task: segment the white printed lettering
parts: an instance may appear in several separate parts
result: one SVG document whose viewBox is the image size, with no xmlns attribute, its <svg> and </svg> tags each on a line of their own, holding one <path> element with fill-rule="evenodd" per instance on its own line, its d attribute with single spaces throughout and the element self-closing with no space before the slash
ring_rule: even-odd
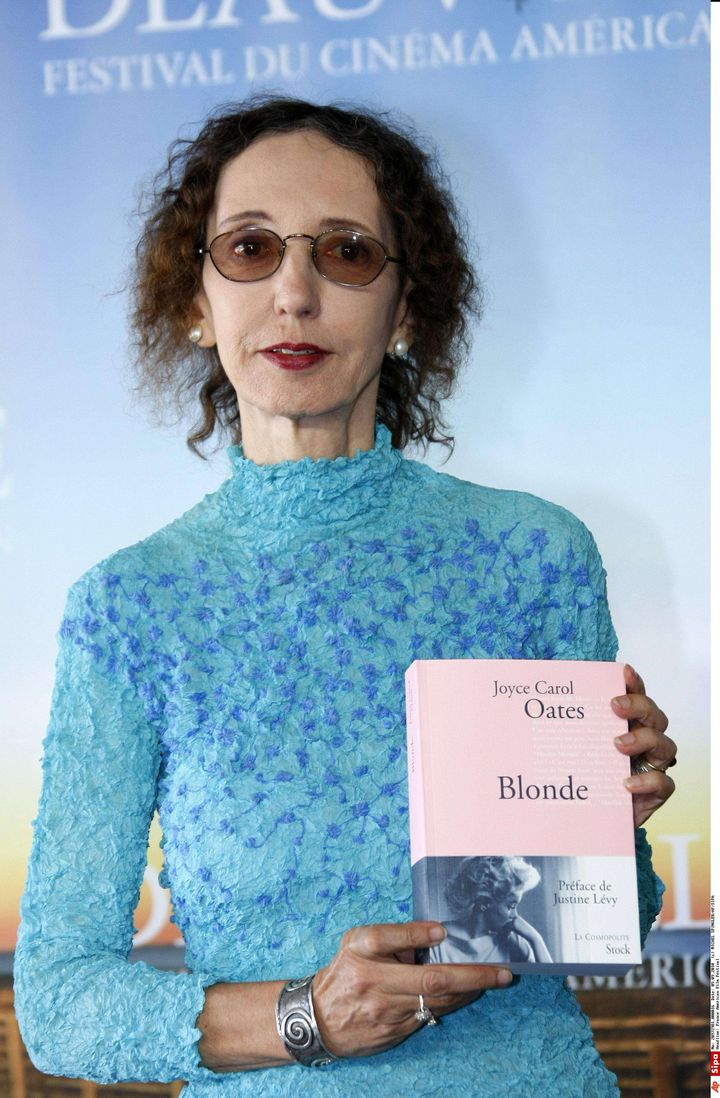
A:
<svg viewBox="0 0 720 1098">
<path fill-rule="evenodd" d="M 103 34 L 113 29 L 121 23 L 129 11 L 132 0 L 112 0 L 108 9 L 104 16 L 94 22 L 83 27 L 78 27 L 70 24 L 67 15 L 66 0 L 48 0 L 48 27 L 38 35 L 42 40 L 85 37 Z"/>
<path fill-rule="evenodd" d="M 707 44 L 710 45 L 710 21 L 708 12 L 701 9 L 698 13 L 697 18 L 688 38 L 688 44 L 692 46 L 696 46 L 702 34 Z"/>
<path fill-rule="evenodd" d="M 343 51 L 347 53 L 351 45 L 348 40 L 340 39 L 336 39 L 325 42 L 320 52 L 320 65 L 323 71 L 335 76 L 345 76 L 353 71 L 351 63 L 344 61 L 335 56 Z"/>
<path fill-rule="evenodd" d="M 560 54 L 566 54 L 573 57 L 578 55 L 577 28 L 577 23 L 569 22 L 565 29 L 564 35 L 561 35 L 553 24 L 547 22 L 543 27 L 543 53 L 545 57 L 556 56 Z"/>
<path fill-rule="evenodd" d="M 399 43 L 397 36 L 390 36 L 390 50 L 379 39 L 371 38 L 367 39 L 367 72 L 378 72 L 383 67 L 395 71 L 399 68 L 399 60 L 397 48 Z"/>
<path fill-rule="evenodd" d="M 319 14 L 334 20 L 345 20 L 362 18 L 374 13 L 382 6 L 383 0 L 368 0 L 358 8 L 350 9 L 338 8 L 334 0 L 315 0 L 315 6 Z"/>
<path fill-rule="evenodd" d="M 674 909 L 674 916 L 672 920 L 662 922 L 662 930 L 697 927 L 706 927 L 710 924 L 708 920 L 693 919 L 691 912 L 691 894 L 688 849 L 689 845 L 700 840 L 700 836 L 696 834 L 680 834 L 678 835 L 660 835 L 657 841 L 669 843 L 672 853 L 672 893 Z"/>
<path fill-rule="evenodd" d="M 637 46 L 633 37 L 633 33 L 634 25 L 632 19 L 624 16 L 611 19 L 611 50 L 614 52 L 621 52 L 625 49 L 632 51 L 637 51 Z"/>
<path fill-rule="evenodd" d="M 598 54 L 603 54 L 607 52 L 605 33 L 605 21 L 595 16 L 588 19 L 583 22 L 584 34 L 584 50 L 585 54 L 590 56 Z"/>
<path fill-rule="evenodd" d="M 531 29 L 528 25 L 524 25 L 521 29 L 515 42 L 511 55 L 511 60 L 516 61 L 523 59 L 524 54 L 530 59 L 537 59 L 541 56 L 540 51 L 534 38 Z"/>
<path fill-rule="evenodd" d="M 216 85 L 225 84 L 230 84 L 235 82 L 235 77 L 233 73 L 224 71 L 222 50 L 216 48 L 210 51 L 211 69 L 211 83 Z"/>
<path fill-rule="evenodd" d="M 651 954 L 649 959 L 650 961 L 650 987 L 678 987 L 678 982 L 672 972 L 672 967 L 674 960 L 673 955 L 663 954 Z"/>
<path fill-rule="evenodd" d="M 67 87 L 69 94 L 81 94 L 90 90 L 88 83 L 88 64 L 86 58 L 72 58 L 67 63 Z"/>
<path fill-rule="evenodd" d="M 58 85 L 62 85 L 65 71 L 61 62 L 57 60 L 52 60 L 43 62 L 43 72 L 44 76 L 43 85 L 43 91 L 46 96 L 57 94 Z"/>
<path fill-rule="evenodd" d="M 256 45 L 245 48 L 245 73 L 247 81 L 252 81 L 263 78 L 275 76 L 277 69 L 277 60 L 274 52 L 270 47 L 262 45 Z"/>
<path fill-rule="evenodd" d="M 260 23 L 296 22 L 300 19 L 300 15 L 291 11 L 284 0 L 267 0 L 268 11 L 265 15 L 261 16 Z"/>
<path fill-rule="evenodd" d="M 177 83 L 184 60 L 184 53 L 177 51 L 170 55 L 160 53 L 156 55 L 156 61 L 157 67 L 165 83 L 169 87 L 173 87 Z"/>
<path fill-rule="evenodd" d="M 283 43 L 278 47 L 279 69 L 282 76 L 286 78 L 296 78 L 306 74 L 309 70 L 310 57 L 308 43 Z"/>
<path fill-rule="evenodd" d="M 88 89 L 94 93 L 99 93 L 109 90 L 112 85 L 112 77 L 105 64 L 105 58 L 92 58 L 89 63 L 89 74 L 93 81 L 93 85 Z"/>
<path fill-rule="evenodd" d="M 221 0 L 218 10 L 215 16 L 209 20 L 207 26 L 212 29 L 233 28 L 239 27 L 242 23 L 241 18 L 235 14 L 235 8 L 236 0 Z"/>
<path fill-rule="evenodd" d="M 479 31 L 474 43 L 468 59 L 468 64 L 477 64 L 479 60 L 484 59 L 491 62 L 497 62 L 498 57 L 488 33 L 484 29 Z"/>
<path fill-rule="evenodd" d="M 133 56 L 122 56 L 111 59 L 111 63 L 117 68 L 119 75 L 118 87 L 120 91 L 127 92 L 131 91 L 133 87 L 132 78 L 132 66 L 138 59 Z"/>
<path fill-rule="evenodd" d="M 464 64 L 464 35 L 462 31 L 457 31 L 451 36 L 449 45 L 436 31 L 430 34 L 430 62 L 432 67 L 439 67 L 452 64 L 459 66 Z"/>
<path fill-rule="evenodd" d="M 630 969 L 623 978 L 623 986 L 626 988 L 643 988 L 649 986 L 649 978 L 641 964 Z"/>
<path fill-rule="evenodd" d="M 656 36 L 659 44 L 667 48 L 680 48 L 686 45 L 686 39 L 681 36 L 674 38 L 668 37 L 668 23 L 679 20 L 683 24 L 685 20 L 685 13 L 676 11 L 663 13 L 657 21 L 656 28 Z"/>
<path fill-rule="evenodd" d="M 207 8 L 205 2 L 201 2 L 193 14 L 183 19 L 172 20 L 168 17 L 166 9 L 166 0 L 147 0 L 148 10 L 148 18 L 146 22 L 138 25 L 137 30 L 141 33 L 151 33 L 197 29 L 203 26 L 207 15 Z"/>
</svg>

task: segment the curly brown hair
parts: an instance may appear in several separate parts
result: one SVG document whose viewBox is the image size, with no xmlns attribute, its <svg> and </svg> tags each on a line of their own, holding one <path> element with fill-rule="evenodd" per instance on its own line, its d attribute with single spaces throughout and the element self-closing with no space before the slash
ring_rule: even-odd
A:
<svg viewBox="0 0 720 1098">
<path fill-rule="evenodd" d="M 202 349 L 189 342 L 187 332 L 194 319 L 194 300 L 201 286 L 201 268 L 196 249 L 205 244 L 205 230 L 221 168 L 262 135 L 313 130 L 367 162 L 392 226 L 411 284 L 407 302 L 413 321 L 413 345 L 407 357 L 385 354 L 380 379 L 376 417 L 390 429 L 394 447 L 403 448 L 410 442 L 453 444 L 441 415 L 441 402 L 450 395 L 468 348 L 468 320 L 481 312 L 481 292 L 468 258 L 467 239 L 458 210 L 435 156 L 408 125 L 402 128 L 387 115 L 352 106 L 320 105 L 293 98 L 264 95 L 218 108 L 207 119 L 197 138 L 176 140 L 143 208 L 144 226 L 137 245 L 131 321 L 139 391 L 161 403 L 172 397 L 180 408 L 199 398 L 202 414 L 186 438 L 194 452 L 218 430 L 238 442 L 242 433 L 236 395 L 214 348 Z"/>
</svg>

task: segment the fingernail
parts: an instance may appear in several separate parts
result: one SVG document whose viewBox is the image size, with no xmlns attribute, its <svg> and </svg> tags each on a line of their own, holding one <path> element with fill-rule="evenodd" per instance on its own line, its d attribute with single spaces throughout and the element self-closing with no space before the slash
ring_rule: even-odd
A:
<svg viewBox="0 0 720 1098">
<path fill-rule="evenodd" d="M 627 711 L 630 707 L 630 699 L 626 696 L 620 696 L 612 699 L 613 703 L 620 708 Z"/>
<path fill-rule="evenodd" d="M 512 981 L 513 977 L 511 972 L 507 970 L 500 970 L 497 975 L 497 984 L 500 986 L 505 986 L 509 985 Z"/>
<path fill-rule="evenodd" d="M 628 663 L 625 664 L 625 669 L 630 671 L 635 677 L 639 677 L 633 666 Z"/>
<path fill-rule="evenodd" d="M 628 732 L 616 737 L 614 743 L 619 744 L 626 745 L 634 743 L 636 739 L 634 732 Z"/>
<path fill-rule="evenodd" d="M 433 926 L 429 931 L 429 936 L 430 940 L 435 941 L 439 941 L 443 940 L 446 936 L 446 931 L 444 927 L 440 926 Z"/>
<path fill-rule="evenodd" d="M 642 778 L 634 775 L 624 779 L 624 785 L 631 791 L 642 789 L 643 785 Z"/>
</svg>

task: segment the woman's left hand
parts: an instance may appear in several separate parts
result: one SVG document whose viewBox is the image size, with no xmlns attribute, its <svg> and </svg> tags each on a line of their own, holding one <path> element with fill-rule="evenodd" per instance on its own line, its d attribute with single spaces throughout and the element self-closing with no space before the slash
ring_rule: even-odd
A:
<svg viewBox="0 0 720 1098">
<path fill-rule="evenodd" d="M 630 665 L 626 664 L 623 670 L 628 694 L 612 699 L 614 712 L 629 722 L 629 731 L 614 739 L 618 750 L 631 758 L 642 755 L 653 768 L 646 773 L 633 773 L 625 782 L 633 797 L 634 821 L 636 827 L 642 825 L 675 791 L 675 783 L 665 770 L 675 760 L 677 748 L 675 742 L 665 734 L 669 721 L 662 710 L 646 695 L 643 681 Z"/>
</svg>

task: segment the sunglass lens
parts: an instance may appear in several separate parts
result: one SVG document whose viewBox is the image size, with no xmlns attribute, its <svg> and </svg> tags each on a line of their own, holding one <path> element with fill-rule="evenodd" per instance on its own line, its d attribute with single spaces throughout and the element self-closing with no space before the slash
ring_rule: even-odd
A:
<svg viewBox="0 0 720 1098">
<path fill-rule="evenodd" d="M 334 230 L 317 237 L 315 244 L 315 259 L 316 265 L 321 274 L 332 281 L 345 285 L 359 286 L 368 284 L 378 275 L 385 262 L 385 253 L 381 245 L 372 238 L 349 231 Z"/>
<path fill-rule="evenodd" d="M 212 259 L 219 272 L 225 277 L 234 281 L 251 281 L 261 279 L 273 273 L 280 263 L 282 252 L 282 240 L 270 230 L 251 228 L 242 228 L 225 233 L 215 238 L 210 249 Z"/>
</svg>

